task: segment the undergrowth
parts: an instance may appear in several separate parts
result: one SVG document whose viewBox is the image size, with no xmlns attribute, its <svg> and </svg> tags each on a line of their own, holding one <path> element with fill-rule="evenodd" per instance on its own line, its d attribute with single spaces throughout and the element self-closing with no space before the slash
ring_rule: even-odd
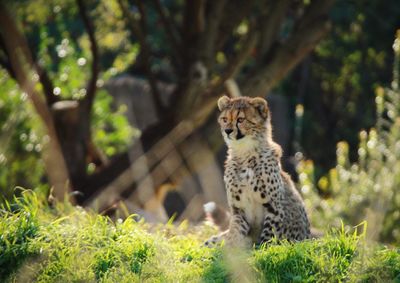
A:
<svg viewBox="0 0 400 283">
<path fill-rule="evenodd" d="M 399 250 L 376 246 L 366 245 L 362 235 L 343 231 L 332 232 L 321 239 L 304 241 L 296 244 L 286 243 L 272 243 L 266 246 L 248 251 L 238 251 L 221 247 L 213 248 L 204 248 L 201 244 L 210 235 L 216 232 L 213 228 L 205 225 L 193 226 L 183 223 L 178 226 L 172 224 L 162 225 L 151 225 L 129 218 L 125 220 L 112 221 L 108 218 L 65 203 L 59 203 L 49 208 L 42 199 L 32 192 L 26 191 L 21 198 L 15 199 L 12 205 L 7 204 L 0 213 L 0 282 L 232 282 L 381 282 L 400 281 L 400 254 Z"/>
</svg>

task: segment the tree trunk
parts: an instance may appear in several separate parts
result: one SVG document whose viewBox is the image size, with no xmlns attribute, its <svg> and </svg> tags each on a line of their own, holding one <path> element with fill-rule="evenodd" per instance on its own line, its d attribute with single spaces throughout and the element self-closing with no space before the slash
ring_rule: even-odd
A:
<svg viewBox="0 0 400 283">
<path fill-rule="evenodd" d="M 87 133 L 89 121 L 82 119 L 82 115 L 80 115 L 80 109 L 77 101 L 60 101 L 52 105 L 52 110 L 58 138 L 59 138 L 62 151 L 66 161 L 71 183 L 73 189 L 79 188 L 87 177 L 87 166 L 88 146 L 87 137 L 90 135 Z"/>
<path fill-rule="evenodd" d="M 49 143 L 44 145 L 43 159 L 48 177 L 53 190 L 53 196 L 59 200 L 64 200 L 70 190 L 68 172 L 65 160 L 60 148 L 59 140 L 57 136 L 56 129 L 50 110 L 42 97 L 35 88 L 35 82 L 32 78 L 35 71 L 34 64 L 26 41 L 23 35 L 19 30 L 16 24 L 4 5 L 0 1 L 0 28 L 2 40 L 5 44 L 6 51 L 9 55 L 10 64 L 16 80 L 20 88 L 27 94 L 43 124 L 43 126 L 49 138 Z"/>
</svg>

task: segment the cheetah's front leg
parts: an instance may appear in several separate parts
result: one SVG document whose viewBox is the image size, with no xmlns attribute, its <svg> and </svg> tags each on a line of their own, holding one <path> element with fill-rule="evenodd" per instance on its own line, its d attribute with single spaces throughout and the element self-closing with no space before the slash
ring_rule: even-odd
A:
<svg viewBox="0 0 400 283">
<path fill-rule="evenodd" d="M 231 217 L 229 229 L 226 231 L 216 236 L 211 237 L 210 239 L 205 242 L 205 246 L 212 246 L 225 240 L 226 245 L 233 247 L 247 247 L 251 245 L 251 240 L 248 236 L 250 231 L 250 227 L 249 223 L 245 219 L 243 211 L 237 208 L 233 208 L 233 213 Z"/>
<path fill-rule="evenodd" d="M 282 228 L 283 224 L 282 221 L 283 221 L 276 209 L 270 203 L 266 203 L 262 205 L 267 208 L 267 212 L 264 219 L 263 226 L 260 238 L 260 244 L 266 243 L 271 240 L 274 236 L 280 237 L 282 233 Z"/>
</svg>

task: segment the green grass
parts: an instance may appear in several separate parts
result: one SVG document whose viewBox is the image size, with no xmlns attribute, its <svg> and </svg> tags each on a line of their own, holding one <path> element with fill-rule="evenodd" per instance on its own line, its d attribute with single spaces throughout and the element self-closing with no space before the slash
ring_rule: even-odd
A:
<svg viewBox="0 0 400 283">
<path fill-rule="evenodd" d="M 154 226 L 141 222 L 136 222 L 132 218 L 114 222 L 107 218 L 64 203 L 52 208 L 48 207 L 43 200 L 32 193 L 26 191 L 22 197 L 0 211 L 0 282 L 232 282 L 354 282 L 400 282 L 400 251 L 377 246 L 366 245 L 362 237 L 352 233 L 336 232 L 317 240 L 312 240 L 294 244 L 284 243 L 270 245 L 249 251 L 239 251 L 221 248 L 203 248 L 201 243 L 216 230 L 207 226 L 191 226 L 186 223 L 176 226 L 171 224 Z"/>
</svg>

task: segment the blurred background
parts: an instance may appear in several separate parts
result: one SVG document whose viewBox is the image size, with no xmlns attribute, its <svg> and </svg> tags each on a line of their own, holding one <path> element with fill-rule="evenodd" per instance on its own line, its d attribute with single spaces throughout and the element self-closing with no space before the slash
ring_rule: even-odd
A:
<svg viewBox="0 0 400 283">
<path fill-rule="evenodd" d="M 368 238 L 392 244 L 400 244 L 400 131 L 399 50 L 400 6 L 397 0 L 378 1 L 310 0 L 230 0 L 146 0 L 18 0 L 0 2 L 0 183 L 1 202 L 10 201 L 24 189 L 31 189 L 49 196 L 49 202 L 67 197 L 74 203 L 112 217 L 126 217 L 134 212 L 150 222 L 167 222 L 171 217 L 178 222 L 184 219 L 197 223 L 204 219 L 203 204 L 212 201 L 222 208 L 226 208 L 222 166 L 227 152 L 216 121 L 216 101 L 221 95 L 266 97 L 271 109 L 275 140 L 284 148 L 283 167 L 291 174 L 304 198 L 314 227 L 324 230 L 329 227 L 352 226 L 368 221 Z"/>
</svg>

